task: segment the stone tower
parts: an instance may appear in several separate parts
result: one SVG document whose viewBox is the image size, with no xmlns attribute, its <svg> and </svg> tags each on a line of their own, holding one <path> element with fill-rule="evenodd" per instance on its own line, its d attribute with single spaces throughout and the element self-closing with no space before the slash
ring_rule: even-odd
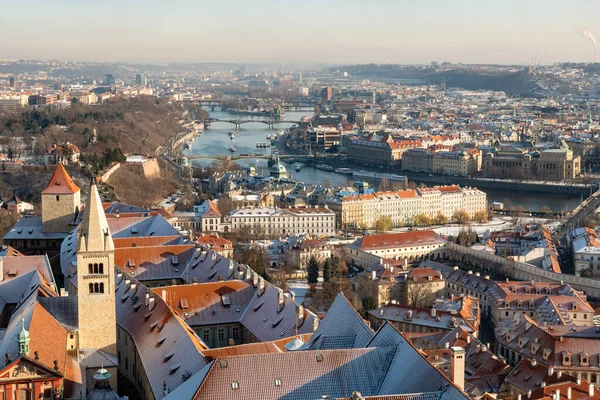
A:
<svg viewBox="0 0 600 400">
<path fill-rule="evenodd" d="M 60 232 L 67 233 L 71 232 L 74 227 L 69 225 L 74 219 L 78 211 L 80 204 L 80 188 L 75 184 L 62 164 L 59 163 L 56 168 L 48 185 L 42 192 L 42 226 L 43 232 Z"/>
<path fill-rule="evenodd" d="M 116 357 L 116 315 L 115 292 L 114 263 L 114 245 L 97 187 L 92 179 L 89 197 L 86 204 L 82 223 L 78 229 L 77 258 L 77 283 L 79 346 L 80 350 L 93 349 L 100 350 Z"/>
</svg>

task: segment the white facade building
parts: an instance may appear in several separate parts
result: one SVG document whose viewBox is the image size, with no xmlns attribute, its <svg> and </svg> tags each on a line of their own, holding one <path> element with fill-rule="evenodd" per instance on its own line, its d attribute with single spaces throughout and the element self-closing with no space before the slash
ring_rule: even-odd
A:
<svg viewBox="0 0 600 400">
<path fill-rule="evenodd" d="M 321 207 L 297 207 L 284 209 L 274 208 L 246 208 L 233 210 L 230 215 L 232 230 L 236 231 L 246 227 L 249 228 L 251 233 L 263 233 L 267 235 L 279 235 L 308 234 L 319 237 L 331 236 L 335 234 L 336 226 L 336 214 L 327 208 Z"/>
</svg>

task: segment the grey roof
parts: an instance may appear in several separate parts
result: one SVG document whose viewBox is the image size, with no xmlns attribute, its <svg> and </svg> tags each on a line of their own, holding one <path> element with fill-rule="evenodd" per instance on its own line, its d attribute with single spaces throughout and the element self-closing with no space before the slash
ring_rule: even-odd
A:
<svg viewBox="0 0 600 400">
<path fill-rule="evenodd" d="M 387 395 L 407 393 L 436 392 L 442 391 L 446 392 L 444 398 L 448 400 L 455 399 L 464 399 L 468 397 L 451 383 L 448 378 L 426 360 L 424 356 L 402 335 L 390 324 L 386 322 L 377 332 L 367 347 L 395 346 L 396 351 L 385 379 L 379 391 L 379 395 Z M 401 379 L 401 377 L 411 377 L 408 379 Z"/>
<path fill-rule="evenodd" d="M 304 310 L 304 321 L 300 327 L 296 330 L 298 305 L 286 296 L 283 296 L 284 304 L 282 309 L 278 312 L 278 297 L 281 290 L 265 281 L 265 290 L 261 296 L 257 290 L 255 293 L 240 321 L 249 332 L 260 341 L 271 341 L 293 336 L 298 333 L 313 333 L 317 322 L 318 323 L 316 315 Z"/>
<path fill-rule="evenodd" d="M 121 203 L 113 203 L 104 209 L 106 214 L 127 213 L 135 213 L 150 212 L 150 210 L 141 207 L 133 206 Z"/>
<path fill-rule="evenodd" d="M 389 365 L 393 358 L 395 350 L 392 346 L 385 348 L 372 348 L 274 353 L 218 358 L 194 398 L 206 400 L 219 399 L 280 399 L 293 400 L 320 399 L 326 394 L 332 398 L 348 397 L 356 390 L 365 395 L 373 395 L 377 394 L 386 374 Z M 232 382 L 237 382 L 238 389 L 232 389 Z M 227 367 L 221 367 L 221 361 L 226 361 Z M 259 374 L 247 373 L 250 371 L 260 371 Z"/>
<path fill-rule="evenodd" d="M 76 296 L 68 296 L 66 297 L 39 297 L 38 302 L 62 325 L 68 330 L 74 330 L 78 328 L 78 310 L 77 306 L 78 302 Z"/>
<path fill-rule="evenodd" d="M 67 235 L 67 233 L 53 232 L 42 232 L 42 219 L 39 217 L 25 217 L 18 220 L 15 224 L 4 237 L 4 240 L 42 239 L 46 240 L 50 239 L 63 240 Z"/>
<path fill-rule="evenodd" d="M 166 383 L 168 389 L 173 390 L 184 382 L 183 375 L 201 370 L 207 364 L 198 347 L 205 347 L 202 342 L 188 326 L 174 314 L 159 296 L 154 296 L 154 305 L 152 309 L 145 305 L 145 294 L 152 291 L 134 279 L 125 276 L 117 270 L 116 294 L 117 324 L 130 335 L 134 343 L 144 370 L 148 372 L 149 383 L 155 398 L 163 398 L 163 383 Z M 173 367 L 177 367 L 175 372 L 170 371 Z"/>
<path fill-rule="evenodd" d="M 195 394 L 202 383 L 213 366 L 214 361 L 212 361 L 199 371 L 193 375 L 186 381 L 164 397 L 164 400 L 178 400 L 193 399 Z"/>
<path fill-rule="evenodd" d="M 304 350 L 340 348 L 358 348 L 365 347 L 372 338 L 374 334 L 367 324 L 347 300 L 344 295 L 339 293 L 312 337 L 302 348 Z"/>
<path fill-rule="evenodd" d="M 31 292 L 39 287 L 43 281 L 41 275 L 37 270 L 33 270 L 9 280 L 5 281 L 0 284 L 0 297 L 5 303 L 12 304 L 18 303 L 28 296 Z"/>
</svg>

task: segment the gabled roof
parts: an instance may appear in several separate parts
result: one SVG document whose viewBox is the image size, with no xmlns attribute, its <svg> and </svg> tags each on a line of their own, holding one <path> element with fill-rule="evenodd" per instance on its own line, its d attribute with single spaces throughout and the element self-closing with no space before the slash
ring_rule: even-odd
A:
<svg viewBox="0 0 600 400">
<path fill-rule="evenodd" d="M 42 192 L 42 194 L 60 195 L 61 194 L 73 194 L 79 192 L 80 188 L 75 184 L 63 165 L 59 163 L 56 168 L 48 185 Z"/>
<path fill-rule="evenodd" d="M 314 333 L 310 341 L 305 344 L 301 349 L 322 349 L 345 348 L 356 348 L 365 347 L 369 341 L 373 338 L 374 334 L 366 322 L 355 310 L 343 294 L 339 293 L 323 319 Z"/>
</svg>

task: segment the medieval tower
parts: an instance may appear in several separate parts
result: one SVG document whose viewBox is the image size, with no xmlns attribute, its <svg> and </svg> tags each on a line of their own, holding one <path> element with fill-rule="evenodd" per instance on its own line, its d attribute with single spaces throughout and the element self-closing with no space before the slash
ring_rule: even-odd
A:
<svg viewBox="0 0 600 400">
<path fill-rule="evenodd" d="M 80 188 L 75 184 L 62 164 L 58 163 L 49 184 L 42 192 L 42 228 L 43 232 L 55 232 L 68 233 L 73 230 L 73 226 L 70 225 L 74 220 L 80 205 Z"/>
<path fill-rule="evenodd" d="M 114 266 L 114 246 L 103 207 L 96 184 L 92 181 L 89 197 L 86 203 L 83 219 L 78 231 L 77 256 L 77 285 L 79 340 L 79 346 L 80 350 L 96 349 L 116 357 L 116 312 Z"/>
</svg>

